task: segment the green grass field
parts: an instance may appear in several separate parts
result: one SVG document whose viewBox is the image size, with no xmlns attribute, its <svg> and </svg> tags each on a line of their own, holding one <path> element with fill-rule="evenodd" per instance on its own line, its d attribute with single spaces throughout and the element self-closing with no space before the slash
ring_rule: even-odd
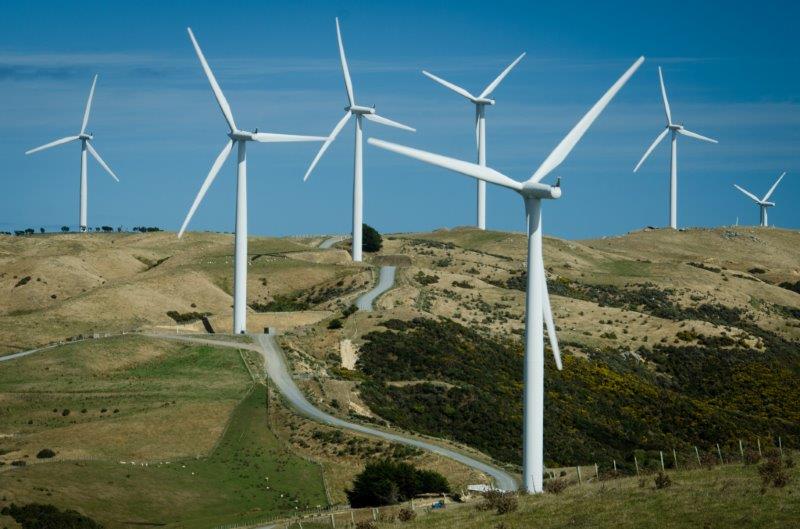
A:
<svg viewBox="0 0 800 529">
<path fill-rule="evenodd" d="M 69 345 L 5 364 L 0 371 L 0 399 L 3 416 L 0 450 L 4 464 L 0 469 L 0 504 L 41 502 L 78 510 L 111 528 L 128 526 L 132 523 L 163 524 L 179 527 L 206 528 L 252 518 L 279 515 L 327 504 L 320 467 L 293 455 L 268 427 L 265 386 L 253 383 L 237 350 L 193 345 L 136 337 L 127 337 Z M 37 460 L 35 454 L 43 447 L 56 450 L 56 460 Z M 0 517 L 0 526 L 14 527 L 12 520 Z M 27 461 L 25 467 L 11 467 L 11 461 Z"/>
</svg>

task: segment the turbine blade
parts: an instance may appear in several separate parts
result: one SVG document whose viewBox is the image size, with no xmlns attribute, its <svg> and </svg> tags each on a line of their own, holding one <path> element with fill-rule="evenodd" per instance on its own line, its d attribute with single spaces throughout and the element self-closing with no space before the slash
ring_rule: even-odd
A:
<svg viewBox="0 0 800 529">
<path fill-rule="evenodd" d="M 376 114 L 362 114 L 365 118 L 371 121 L 385 125 L 413 132 L 417 130 L 413 128 L 392 120 L 383 117 Z"/>
<path fill-rule="evenodd" d="M 307 142 L 326 141 L 327 137 L 317 136 L 294 135 L 271 133 L 254 133 L 252 136 L 254 140 L 264 143 L 302 142 Z"/>
<path fill-rule="evenodd" d="M 640 167 L 659 143 L 664 139 L 670 130 L 670 129 L 665 127 L 664 129 L 656 138 L 646 151 L 643 156 L 634 168 L 633 173 L 637 172 Z"/>
<path fill-rule="evenodd" d="M 355 105 L 354 93 L 352 83 L 344 49 L 340 28 L 338 17 L 335 19 L 336 25 L 337 39 L 345 86 L 350 106 Z"/>
<path fill-rule="evenodd" d="M 83 118 L 82 125 L 80 133 L 83 134 L 85 131 L 88 124 L 89 117 L 95 89 L 96 82 L 98 78 L 98 74 L 95 74 L 90 91 L 90 93 L 87 101 Z"/>
<path fill-rule="evenodd" d="M 78 140 L 81 136 L 71 136 L 62 138 L 41 146 L 31 149 L 25 152 L 26 155 L 32 154 L 53 147 L 73 141 Z"/>
<path fill-rule="evenodd" d="M 437 166 L 456 172 L 518 191 L 523 188 L 523 184 L 508 177 L 491 168 L 460 160 L 400 145 L 369 137 L 368 143 L 377 147 L 394 152 Z"/>
<path fill-rule="evenodd" d="M 101 166 L 118 182 L 120 182 L 118 178 L 106 163 L 100 156 L 98 152 L 94 149 L 90 142 L 87 141 L 86 144 L 88 150 Z"/>
<path fill-rule="evenodd" d="M 682 135 L 704 141 L 716 144 L 719 142 L 714 139 L 707 137 L 701 135 L 683 128 L 679 128 L 681 129 L 677 129 L 677 132 Z"/>
<path fill-rule="evenodd" d="M 546 326 L 549 340 L 554 357 L 555 362 L 558 370 L 562 370 L 563 368 L 561 356 L 551 306 L 548 290 L 543 260 L 541 257 L 539 260 L 539 278 L 542 284 L 543 304 L 544 319 Z"/>
<path fill-rule="evenodd" d="M 575 126 L 550 154 L 528 181 L 538 183 L 552 171 L 561 164 L 596 119 L 619 91 L 642 64 L 644 60 L 643 55 L 632 64 L 625 72 Z"/>
<path fill-rule="evenodd" d="M 484 98 L 489 96 L 500 83 L 517 64 L 523 59 L 526 54 L 524 51 L 520 56 L 513 61 L 505 70 L 503 70 L 497 78 L 489 84 L 479 96 L 479 98 Z"/>
<path fill-rule="evenodd" d="M 785 176 L 786 172 L 783 172 L 767 193 L 762 200 L 762 201 L 766 202 L 770 197 L 773 193 L 784 176 Z"/>
<path fill-rule="evenodd" d="M 216 177 L 220 169 L 230 154 L 233 146 L 233 140 L 229 140 L 214 162 L 208 175 L 202 185 L 190 209 L 178 234 L 179 239 L 182 236 L 201 201 Z"/>
<path fill-rule="evenodd" d="M 760 199 L 750 192 L 739 186 L 735 184 L 734 183 L 734 187 L 750 198 L 755 201 L 755 202 L 760 204 L 762 202 Z"/>
<path fill-rule="evenodd" d="M 191 29 L 187 27 L 187 30 L 201 65 L 207 77 L 219 106 L 232 132 L 237 130 L 230 106 L 221 89 L 210 67 L 207 62 L 201 49 Z"/>
<path fill-rule="evenodd" d="M 352 115 L 351 111 L 347 111 L 344 116 L 336 125 L 329 136 L 325 141 L 310 165 L 303 179 L 303 182 L 307 180 L 311 173 L 318 163 L 322 156 L 338 135 L 349 119 Z"/>
<path fill-rule="evenodd" d="M 438 83 L 466 98 L 471 101 L 475 102 L 477 98 L 465 89 L 447 81 L 428 72 L 424 70 L 421 72 L 426 76 Z"/>
<path fill-rule="evenodd" d="M 659 65 L 658 70 L 659 73 L 660 87 L 668 126 L 672 124 L 671 112 L 668 100 L 664 81 L 661 67 Z"/>
</svg>

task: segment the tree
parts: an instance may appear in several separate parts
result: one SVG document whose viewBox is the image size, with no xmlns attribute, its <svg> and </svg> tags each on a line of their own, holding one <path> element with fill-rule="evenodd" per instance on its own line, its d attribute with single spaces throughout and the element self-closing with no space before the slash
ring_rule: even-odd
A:
<svg viewBox="0 0 800 529">
<path fill-rule="evenodd" d="M 428 493 L 450 493 L 450 487 L 445 477 L 434 471 L 420 470 L 408 463 L 385 460 L 366 464 L 364 471 L 355 478 L 352 490 L 345 491 L 352 508 L 389 505 L 408 500 L 419 494 Z"/>
<path fill-rule="evenodd" d="M 362 231 L 363 235 L 362 242 L 362 250 L 366 252 L 378 252 L 382 246 L 382 238 L 379 232 L 375 229 L 367 224 L 362 224 Z"/>
<path fill-rule="evenodd" d="M 45 229 L 42 227 L 40 227 L 40 233 L 43 234 L 45 233 Z"/>
<path fill-rule="evenodd" d="M 70 231 L 70 228 L 67 226 L 62 226 L 61 229 L 62 232 L 66 233 Z"/>
</svg>

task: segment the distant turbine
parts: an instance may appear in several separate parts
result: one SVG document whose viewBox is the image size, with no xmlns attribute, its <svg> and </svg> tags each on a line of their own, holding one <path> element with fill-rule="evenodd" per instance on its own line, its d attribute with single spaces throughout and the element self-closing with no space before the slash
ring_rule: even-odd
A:
<svg viewBox="0 0 800 529">
<path fill-rule="evenodd" d="M 784 171 L 762 199 L 760 199 L 750 192 L 735 184 L 734 187 L 753 200 L 759 206 L 760 212 L 760 226 L 764 227 L 768 227 L 768 219 L 767 208 L 775 206 L 775 203 L 768 201 L 771 196 L 786 173 Z"/>
<path fill-rule="evenodd" d="M 96 83 L 98 76 L 95 74 L 86 105 L 81 129 L 79 135 L 65 137 L 27 151 L 26 155 L 32 154 L 52 147 L 78 140 L 81 140 L 80 188 L 79 203 L 79 227 L 81 232 L 87 231 L 88 221 L 87 222 L 88 182 L 87 159 L 87 149 L 101 166 L 107 172 L 118 182 L 120 181 L 114 173 L 90 143 L 93 139 L 93 135 L 86 132 Z"/>
<path fill-rule="evenodd" d="M 659 143 L 671 132 L 671 152 L 670 175 L 670 194 L 669 211 L 670 227 L 677 230 L 677 135 L 681 135 L 716 144 L 718 141 L 701 135 L 686 129 L 680 124 L 673 123 L 661 68 L 658 68 L 661 92 L 666 116 L 666 127 L 655 139 L 636 166 L 633 171 L 637 172 L 640 167 Z"/>
<path fill-rule="evenodd" d="M 523 485 L 527 492 L 542 492 L 543 466 L 544 342 L 543 323 L 546 327 L 558 370 L 562 368 L 560 353 L 547 288 L 542 252 L 541 199 L 557 199 L 562 195 L 558 180 L 555 186 L 541 184 L 542 180 L 561 164 L 598 116 L 645 60 L 641 56 L 614 84 L 562 140 L 527 181 L 519 182 L 491 168 L 371 138 L 367 141 L 372 145 L 481 180 L 499 185 L 515 191 L 521 195 L 525 205 L 528 241 L 525 323 L 524 410 L 523 454 Z"/>
<path fill-rule="evenodd" d="M 230 154 L 235 143 L 238 149 L 235 241 L 234 298 L 233 330 L 236 335 L 246 332 L 246 291 L 248 255 L 247 250 L 247 188 L 246 145 L 250 140 L 264 143 L 285 142 L 324 141 L 326 137 L 292 135 L 245 131 L 238 129 L 235 123 L 231 109 L 190 28 L 186 29 L 221 110 L 230 130 L 227 135 L 230 139 L 214 162 L 193 203 L 177 236 L 182 236 L 195 212 L 218 173 Z"/>
<path fill-rule="evenodd" d="M 352 259 L 356 262 L 362 262 L 363 185 L 363 168 L 362 151 L 363 147 L 362 130 L 362 117 L 377 123 L 415 132 L 413 128 L 377 115 L 375 107 L 360 106 L 356 104 L 352 83 L 343 45 L 338 18 L 335 19 L 339 52 L 348 102 L 343 118 L 338 122 L 310 165 L 304 177 L 304 181 L 306 181 L 326 150 L 336 138 L 351 116 L 356 115 L 353 195 L 352 218 Z"/>
<path fill-rule="evenodd" d="M 488 85 L 479 96 L 475 96 L 463 88 L 423 70 L 424 75 L 467 99 L 475 104 L 476 116 L 475 130 L 478 155 L 478 165 L 486 166 L 486 142 L 485 105 L 495 105 L 495 100 L 488 98 L 491 94 L 508 74 L 522 59 L 527 54 L 523 53 L 515 59 L 508 67 L 499 74 L 497 78 Z M 477 209 L 476 224 L 479 229 L 485 230 L 486 226 L 485 202 L 486 184 L 483 180 L 477 180 Z"/>
</svg>

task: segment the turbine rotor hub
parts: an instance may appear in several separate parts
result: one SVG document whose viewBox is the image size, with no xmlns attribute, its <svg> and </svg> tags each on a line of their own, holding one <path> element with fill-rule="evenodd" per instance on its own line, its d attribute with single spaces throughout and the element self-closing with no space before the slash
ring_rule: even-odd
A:
<svg viewBox="0 0 800 529">
<path fill-rule="evenodd" d="M 253 135 L 254 133 L 246 131 L 236 130 L 228 134 L 229 138 L 235 141 L 253 141 Z"/>
</svg>

